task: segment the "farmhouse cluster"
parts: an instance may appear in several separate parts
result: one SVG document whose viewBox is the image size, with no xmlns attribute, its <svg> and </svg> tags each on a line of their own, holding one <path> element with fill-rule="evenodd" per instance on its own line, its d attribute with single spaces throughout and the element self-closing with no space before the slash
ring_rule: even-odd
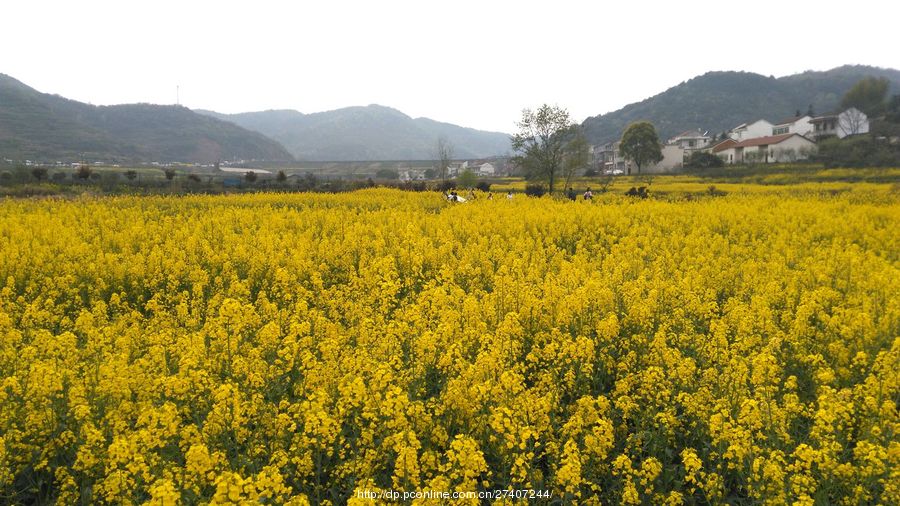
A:
<svg viewBox="0 0 900 506">
<path fill-rule="evenodd" d="M 795 116 L 773 123 L 763 119 L 741 124 L 718 136 L 712 136 L 700 130 L 688 130 L 668 139 L 662 147 L 662 158 L 657 164 L 641 169 L 646 172 L 668 172 L 683 167 L 692 154 L 699 151 L 709 152 L 719 157 L 727 164 L 760 163 L 780 163 L 793 162 L 806 159 L 815 152 L 817 141 L 830 137 L 844 138 L 853 135 L 869 133 L 869 120 L 865 113 L 852 107 L 835 113 L 818 116 L 798 112 Z M 618 141 L 594 147 L 594 158 L 605 174 L 620 174 L 629 172 L 633 163 L 621 154 Z"/>
</svg>

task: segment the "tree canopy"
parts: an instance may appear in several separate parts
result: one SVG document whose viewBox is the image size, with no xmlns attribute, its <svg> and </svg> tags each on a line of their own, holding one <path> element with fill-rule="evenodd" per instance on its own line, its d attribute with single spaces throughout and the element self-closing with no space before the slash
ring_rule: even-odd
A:
<svg viewBox="0 0 900 506">
<path fill-rule="evenodd" d="M 556 179 L 563 174 L 569 164 L 578 164 L 574 160 L 583 155 L 585 142 L 578 134 L 578 127 L 571 119 L 566 109 L 545 104 L 535 111 L 528 109 L 523 110 L 521 120 L 517 123 L 520 131 L 511 137 L 512 147 L 518 153 L 512 161 L 521 168 L 528 179 L 546 181 L 549 193 L 553 193 Z"/>
<path fill-rule="evenodd" d="M 857 82 L 843 97 L 841 105 L 844 109 L 854 107 L 859 110 L 870 116 L 876 115 L 883 111 L 885 106 L 889 82 L 886 78 L 867 77 Z"/>
<path fill-rule="evenodd" d="M 641 121 L 630 124 L 624 131 L 620 144 L 620 154 L 633 162 L 637 166 L 639 175 L 643 166 L 659 162 L 662 158 L 662 154 L 658 136 L 654 127 L 650 122 L 644 121 Z"/>
</svg>

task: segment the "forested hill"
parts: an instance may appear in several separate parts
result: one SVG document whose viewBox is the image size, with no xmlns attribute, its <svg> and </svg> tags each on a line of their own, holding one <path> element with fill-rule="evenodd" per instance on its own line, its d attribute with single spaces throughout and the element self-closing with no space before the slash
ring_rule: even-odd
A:
<svg viewBox="0 0 900 506">
<path fill-rule="evenodd" d="M 866 66 L 844 66 L 826 71 L 813 71 L 777 78 L 746 72 L 710 72 L 682 83 L 650 98 L 604 115 L 587 118 L 583 124 L 588 139 L 595 145 L 619 139 L 628 123 L 640 120 L 649 120 L 655 125 L 662 140 L 689 129 L 699 129 L 717 133 L 725 131 L 742 123 L 762 118 L 775 122 L 794 115 L 797 110 L 805 113 L 811 105 L 815 113 L 825 113 L 837 108 L 843 95 L 858 81 L 866 76 L 885 77 L 892 83 L 890 93 L 900 93 L 900 71 Z"/>
<path fill-rule="evenodd" d="M 11 77 L 0 74 L 0 157 L 15 160 L 33 160 L 43 162 L 78 160 L 117 162 L 147 162 L 151 161 L 209 163 L 221 160 L 264 160 L 277 161 L 292 160 L 291 155 L 279 144 L 261 135 L 230 123 L 196 113 L 184 107 L 143 104 L 95 106 L 40 92 Z"/>
<path fill-rule="evenodd" d="M 477 158 L 508 154 L 510 150 L 509 134 L 477 130 L 423 118 L 413 118 L 393 108 L 374 105 L 349 107 L 330 111 L 307 114 L 292 110 L 274 110 L 226 115 L 210 111 L 198 111 L 261 133 L 283 144 L 297 159 L 315 161 L 420 160 L 434 158 L 438 138 L 443 137 L 452 144 L 455 158 Z"/>
</svg>

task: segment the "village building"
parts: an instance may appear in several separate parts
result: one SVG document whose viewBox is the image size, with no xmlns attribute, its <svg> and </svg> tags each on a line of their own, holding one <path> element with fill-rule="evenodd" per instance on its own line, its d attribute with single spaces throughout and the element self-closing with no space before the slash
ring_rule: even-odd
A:
<svg viewBox="0 0 900 506">
<path fill-rule="evenodd" d="M 719 156 L 728 164 L 755 163 L 781 163 L 792 162 L 808 158 L 815 151 L 815 142 L 799 134 L 789 133 L 778 135 L 753 138 L 727 145 L 722 143 L 713 148 L 713 153 Z"/>
<path fill-rule="evenodd" d="M 841 112 L 819 116 L 811 119 L 810 122 L 813 126 L 812 136 L 817 140 L 830 137 L 836 137 L 840 139 L 853 135 L 869 133 L 869 121 L 867 115 L 855 108 L 852 107 Z"/>
</svg>

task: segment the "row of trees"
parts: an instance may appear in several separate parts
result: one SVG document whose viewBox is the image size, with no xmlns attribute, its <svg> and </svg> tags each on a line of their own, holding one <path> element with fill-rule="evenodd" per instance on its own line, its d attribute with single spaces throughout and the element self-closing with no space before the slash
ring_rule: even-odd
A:
<svg viewBox="0 0 900 506">
<path fill-rule="evenodd" d="M 592 160 L 591 148 L 580 126 L 573 122 L 567 110 L 554 105 L 544 104 L 536 110 L 524 109 L 518 125 L 518 132 L 511 138 L 513 150 L 518 154 L 511 161 L 520 168 L 527 179 L 544 181 L 547 185 L 548 191 L 552 196 L 558 181 L 562 180 L 565 189 L 577 171 L 590 168 Z M 642 167 L 662 160 L 662 155 L 658 136 L 652 124 L 643 120 L 632 124 L 624 131 L 620 146 L 621 154 L 632 161 L 640 172 Z"/>
</svg>

